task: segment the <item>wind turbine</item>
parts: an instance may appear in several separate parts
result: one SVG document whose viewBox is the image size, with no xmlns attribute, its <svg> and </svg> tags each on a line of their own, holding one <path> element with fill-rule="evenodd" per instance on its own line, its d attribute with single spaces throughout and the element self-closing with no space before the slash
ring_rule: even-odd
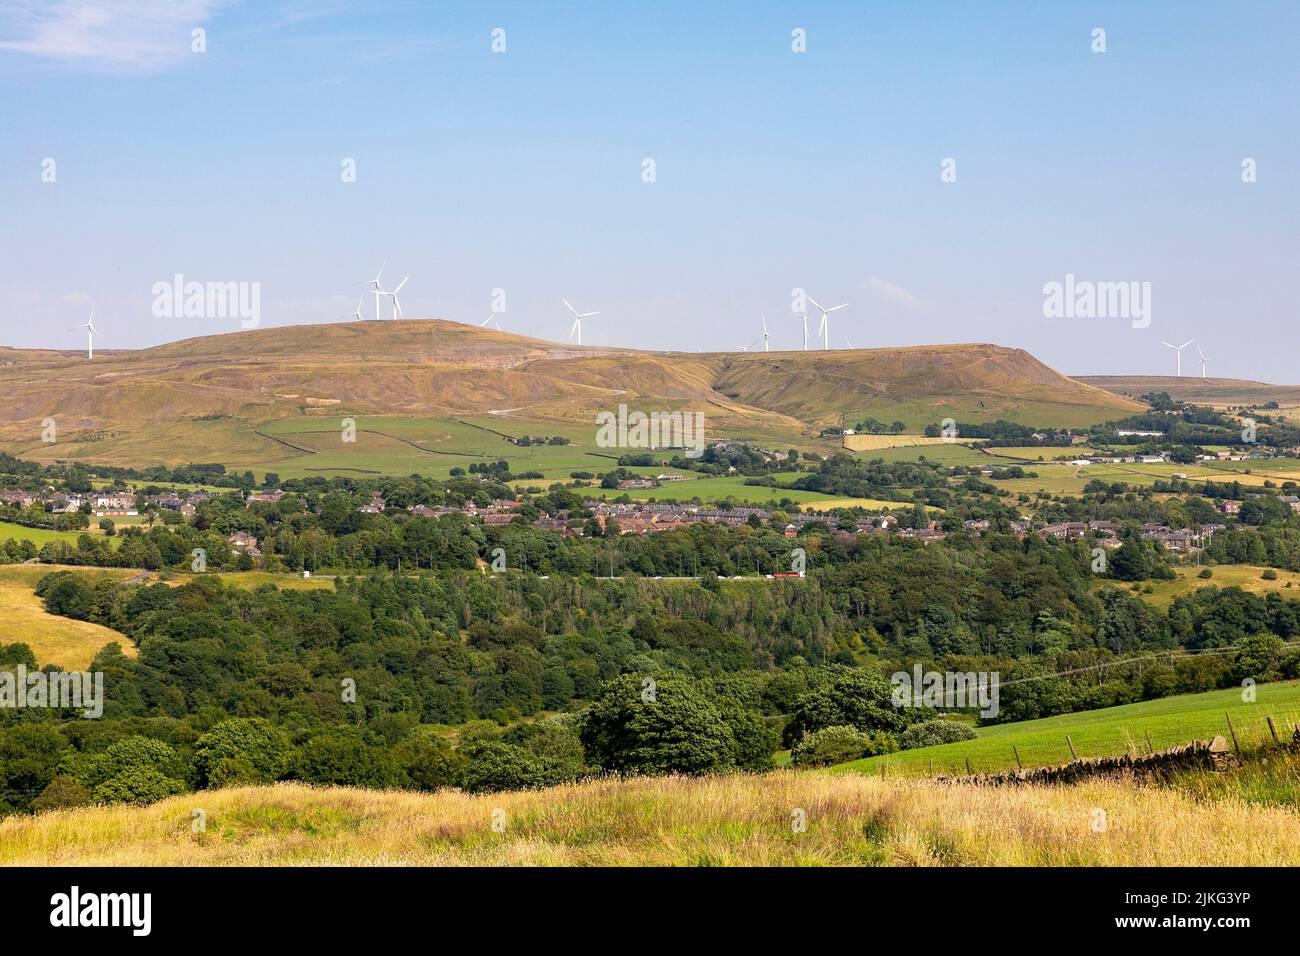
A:
<svg viewBox="0 0 1300 956">
<path fill-rule="evenodd" d="M 845 335 L 844 339 L 845 343 L 850 350 L 856 350 L 856 348 L 847 338 Z"/>
<path fill-rule="evenodd" d="M 574 316 L 575 320 L 570 332 L 571 339 L 576 331 L 576 343 L 581 346 L 581 323 L 583 318 L 589 318 L 601 314 L 598 312 L 580 313 L 565 299 L 561 299 L 564 304 Z"/>
<path fill-rule="evenodd" d="M 762 327 L 763 331 L 762 338 L 765 352 L 769 351 L 769 334 L 766 326 L 765 317 L 765 312 L 762 316 Z"/>
<path fill-rule="evenodd" d="M 409 279 L 409 275 L 407 275 L 392 292 L 381 292 L 380 294 L 391 297 L 393 301 L 393 320 L 404 317 L 400 305 L 398 298 L 398 294 Z"/>
<path fill-rule="evenodd" d="M 66 331 L 77 331 L 83 328 L 87 330 L 88 350 L 88 359 L 93 359 L 93 337 L 100 335 L 93 325 L 93 318 L 95 307 L 92 305 L 88 322 L 83 325 L 78 326 Z"/>
<path fill-rule="evenodd" d="M 808 330 L 807 317 L 806 312 L 796 314 L 796 317 L 802 318 L 803 328 L 803 350 L 808 351 Z"/>
<path fill-rule="evenodd" d="M 376 320 L 380 320 L 380 297 L 385 294 L 380 284 L 380 279 L 383 269 L 386 265 L 386 261 L 380 268 L 375 277 L 362 284 L 370 284 L 375 298 L 375 314 Z"/>
<path fill-rule="evenodd" d="M 1181 351 L 1196 340 L 1189 340 L 1181 345 L 1177 346 L 1162 340 L 1162 344 L 1176 351 L 1177 358 L 1176 362 L 1177 376 L 1181 378 Z"/>
<path fill-rule="evenodd" d="M 1202 373 L 1202 378 L 1207 377 L 1206 369 L 1207 359 L 1198 341 L 1197 347 L 1200 357 Z"/>
<path fill-rule="evenodd" d="M 362 320 L 361 306 L 364 299 L 364 294 L 359 300 L 357 308 L 353 313 L 340 317 L 341 318 L 354 318 L 358 320 Z"/>
<path fill-rule="evenodd" d="M 829 349 L 829 339 L 828 316 L 831 313 L 847 307 L 847 303 L 835 306 L 828 309 L 823 307 L 809 295 L 807 300 L 812 303 L 821 313 L 821 322 L 818 331 L 823 337 L 823 346 L 824 350 Z"/>
</svg>

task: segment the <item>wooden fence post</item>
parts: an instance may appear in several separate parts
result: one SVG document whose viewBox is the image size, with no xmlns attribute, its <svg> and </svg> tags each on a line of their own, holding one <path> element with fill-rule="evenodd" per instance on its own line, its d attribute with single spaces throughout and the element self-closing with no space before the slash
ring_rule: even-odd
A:
<svg viewBox="0 0 1300 956">
<path fill-rule="evenodd" d="M 1149 753 L 1154 754 L 1155 752 L 1150 735 L 1149 730 L 1144 730 L 1145 736 L 1148 747 Z"/>
<path fill-rule="evenodd" d="M 1023 770 L 1023 766 L 1020 757 L 1019 758 L 1018 750 L 1014 744 L 1012 744 L 1013 753 L 1014 755 L 1019 769 Z"/>
<path fill-rule="evenodd" d="M 966 769 L 969 775 L 974 775 L 974 772 L 972 768 L 968 756 L 965 760 Z"/>
<path fill-rule="evenodd" d="M 1266 718 L 1271 734 L 1275 743 L 1279 743 L 1279 737 L 1271 715 L 1266 717 Z"/>
<path fill-rule="evenodd" d="M 1233 742 L 1235 752 L 1240 756 L 1241 752 L 1237 737 L 1236 738 L 1235 730 L 1231 721 L 1229 714 L 1225 711 L 1225 718 L 1227 722 Z"/>
<path fill-rule="evenodd" d="M 1067 744 L 1069 747 L 1072 758 L 1072 760 L 1077 761 L 1078 759 L 1074 746 L 1071 739 L 1067 733 L 1066 738 Z"/>
</svg>

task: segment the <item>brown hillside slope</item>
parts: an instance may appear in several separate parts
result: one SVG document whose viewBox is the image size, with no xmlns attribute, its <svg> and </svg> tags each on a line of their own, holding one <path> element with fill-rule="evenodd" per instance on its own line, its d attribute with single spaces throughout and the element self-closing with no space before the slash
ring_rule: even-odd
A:
<svg viewBox="0 0 1300 956">
<path fill-rule="evenodd" d="M 194 338 L 146 349 L 99 352 L 92 361 L 73 351 L 0 349 L 0 449 L 39 458 L 64 457 L 132 464 L 210 460 L 216 450 L 231 460 L 252 458 L 268 444 L 253 428 L 273 420 L 318 414 L 399 414 L 438 417 L 518 410 L 521 418 L 591 422 L 595 412 L 627 402 L 631 408 L 702 410 L 713 434 L 808 435 L 845 414 L 869 414 L 886 422 L 899 418 L 916 430 L 950 415 L 962 422 L 1003 417 L 1032 424 L 1082 425 L 1132 413 L 1138 405 L 1062 376 L 1022 351 L 990 345 L 953 345 L 827 352 L 675 353 L 571 346 L 447 321 L 411 320 L 276 327 Z M 57 421 L 59 446 L 41 446 L 39 436 L 46 417 Z"/>
<path fill-rule="evenodd" d="M 1081 426 L 1136 413 L 1142 406 L 1065 377 L 1022 350 L 984 344 L 959 344 L 885 349 L 728 355 L 724 360 L 714 387 L 735 399 L 820 424 L 834 423 L 843 412 L 852 424 L 853 415 L 869 415 L 887 423 L 894 415 L 913 428 L 950 417 L 958 421 L 990 421 L 1003 418 L 1028 424 Z"/>
<path fill-rule="evenodd" d="M 1153 392 L 1166 392 L 1174 399 L 1216 406 L 1253 404 L 1275 401 L 1284 406 L 1300 405 L 1300 386 L 1276 385 L 1254 381 L 1225 378 L 1202 378 L 1198 376 L 1081 376 L 1077 380 L 1121 396 L 1136 396 Z"/>
</svg>

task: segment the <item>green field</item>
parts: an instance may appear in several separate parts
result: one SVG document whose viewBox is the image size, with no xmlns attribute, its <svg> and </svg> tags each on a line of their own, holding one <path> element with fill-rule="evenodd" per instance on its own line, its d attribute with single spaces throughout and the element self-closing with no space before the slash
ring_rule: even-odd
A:
<svg viewBox="0 0 1300 956">
<path fill-rule="evenodd" d="M 999 457 L 962 444 L 955 443 L 868 450 L 855 453 L 857 458 L 867 461 L 879 459 L 888 463 L 916 461 L 920 459 L 950 467 L 957 465 L 972 467 L 999 467 L 1018 463 L 1015 459 Z"/>
<path fill-rule="evenodd" d="M 284 478 L 299 478 L 314 475 L 418 475 L 446 479 L 454 467 L 467 469 L 470 464 L 507 459 L 515 472 L 542 471 L 544 479 L 531 479 L 531 483 L 569 481 L 571 471 L 600 472 L 613 468 L 617 454 L 595 446 L 595 427 L 551 422 L 523 422 L 491 416 L 460 419 L 398 416 L 356 416 L 356 441 L 342 442 L 341 417 L 284 419 L 260 427 L 259 432 L 297 447 L 282 446 L 283 456 L 237 464 L 232 470 L 250 468 L 259 475 L 272 470 Z M 524 435 L 569 437 L 571 445 L 516 445 L 506 438 Z"/>
<path fill-rule="evenodd" d="M 60 531 L 28 527 L 8 522 L 0 521 L 0 542 L 8 539 L 32 541 L 38 548 L 52 541 L 63 542 L 75 546 L 80 535 L 85 534 L 96 536 L 101 534 L 98 528 L 98 519 L 91 517 L 91 528 L 80 531 Z M 110 546 L 116 547 L 119 540 L 115 537 L 110 539 Z"/>
<path fill-rule="evenodd" d="M 1189 482 L 1206 481 L 1225 483 L 1236 481 L 1245 485 L 1263 487 L 1267 480 L 1278 486 L 1287 481 L 1300 482 L 1300 459 L 1274 459 L 1267 461 L 1252 461 L 1181 464 L 1171 463 L 1145 464 L 1133 463 L 1078 466 L 1048 461 L 1025 464 L 1025 468 L 1036 472 L 1039 477 L 997 481 L 996 486 L 1010 491 L 1033 493 L 1040 490 L 1061 494 L 1078 494 L 1093 479 L 1137 485 L 1151 485 L 1158 480 L 1171 480 L 1176 473 L 1186 475 Z M 1079 457 L 1088 457 L 1081 452 Z"/>
<path fill-rule="evenodd" d="M 392 416 L 358 416 L 355 443 L 342 442 L 340 418 L 289 418 L 263 425 L 260 431 L 294 447 L 283 446 L 284 458 L 234 465 L 234 470 L 250 468 L 260 475 L 272 470 L 285 479 L 334 474 L 364 476 L 421 474 L 433 478 L 447 478 L 452 468 L 506 458 L 513 472 L 540 471 L 544 477 L 515 480 L 515 489 L 546 488 L 555 483 L 570 483 L 572 472 L 602 473 L 615 467 L 619 450 L 596 447 L 594 425 L 516 420 L 506 416 L 480 416 L 457 419 Z M 690 478 L 651 489 L 622 491 L 592 487 L 581 490 L 595 498 L 615 498 L 626 494 L 631 500 L 700 500 L 709 502 L 730 498 L 753 505 L 786 499 L 801 506 L 859 506 L 875 510 L 887 507 L 910 507 L 907 503 L 842 498 L 808 491 L 746 486 L 744 476 Z M 568 437 L 570 445 L 516 445 L 506 439 L 523 435 Z M 633 473 L 652 476 L 665 470 L 667 465 L 628 468 Z M 663 451 L 663 458 L 670 458 L 674 452 Z"/>
<path fill-rule="evenodd" d="M 694 498 L 707 502 L 730 498 L 743 502 L 760 505 L 787 500 L 800 505 L 850 507 L 858 506 L 874 510 L 889 507 L 911 508 L 911 504 L 839 497 L 811 491 L 746 485 L 744 476 L 728 477 L 706 477 L 666 483 L 657 488 L 629 490 L 605 489 L 595 486 L 582 491 L 594 498 L 609 499 L 625 496 L 635 501 L 668 500 L 689 501 Z M 655 473 L 657 469 L 634 469 L 640 472 Z M 527 481 L 519 483 L 525 486 L 531 484 Z"/>
<path fill-rule="evenodd" d="M 1079 757 L 1121 754 L 1127 751 L 1147 752 L 1147 733 L 1156 750 L 1229 733 L 1225 713 L 1230 715 L 1242 747 L 1254 746 L 1270 738 L 1265 717 L 1272 716 L 1280 734 L 1288 736 L 1300 722 L 1300 680 L 1258 685 L 1255 703 L 1243 702 L 1240 688 L 1173 697 L 1028 721 L 977 728 L 976 740 L 905 751 L 834 766 L 830 772 L 853 772 L 884 773 L 929 775 L 932 761 L 933 773 L 964 773 L 967 758 L 976 773 L 1016 769 L 1015 746 L 1025 767 L 1057 765 L 1070 762 L 1068 734 Z"/>
</svg>

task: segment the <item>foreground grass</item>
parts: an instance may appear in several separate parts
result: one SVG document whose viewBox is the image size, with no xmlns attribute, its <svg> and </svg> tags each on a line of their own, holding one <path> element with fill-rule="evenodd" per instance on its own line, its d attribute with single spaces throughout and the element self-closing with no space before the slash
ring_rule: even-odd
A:
<svg viewBox="0 0 1300 956">
<path fill-rule="evenodd" d="M 1098 781 L 1071 788 L 980 788 L 923 781 L 788 771 L 753 776 L 603 780 L 532 792 L 472 796 L 455 791 L 425 794 L 310 787 L 298 784 L 208 792 L 174 798 L 151 806 L 87 808 L 0 820 L 0 865 L 767 865 L 1300 865 L 1300 815 L 1295 808 L 1250 803 L 1231 793 L 1190 793 L 1120 781 Z M 195 809 L 204 811 L 206 832 L 191 832 Z M 1105 832 L 1093 832 L 1098 809 L 1105 811 Z M 807 823 L 802 833 L 791 822 L 801 811 Z"/>
<path fill-rule="evenodd" d="M 977 773 L 1017 768 L 1014 746 L 1024 767 L 1064 764 L 1071 759 L 1070 742 L 1080 757 L 1121 754 L 1129 751 L 1148 752 L 1147 734 L 1155 750 L 1183 744 L 1195 738 L 1212 739 L 1215 734 L 1230 738 L 1225 713 L 1230 716 L 1242 748 L 1257 746 L 1272 738 L 1265 718 L 1272 716 L 1279 734 L 1288 737 L 1300 721 L 1300 680 L 1257 685 L 1255 702 L 1243 702 L 1241 688 L 1184 695 L 1028 721 L 980 727 L 974 740 L 906 751 L 838 765 L 834 772 L 880 773 L 883 764 L 886 773 L 917 774 L 940 773 L 964 773 L 967 759 Z"/>
</svg>

